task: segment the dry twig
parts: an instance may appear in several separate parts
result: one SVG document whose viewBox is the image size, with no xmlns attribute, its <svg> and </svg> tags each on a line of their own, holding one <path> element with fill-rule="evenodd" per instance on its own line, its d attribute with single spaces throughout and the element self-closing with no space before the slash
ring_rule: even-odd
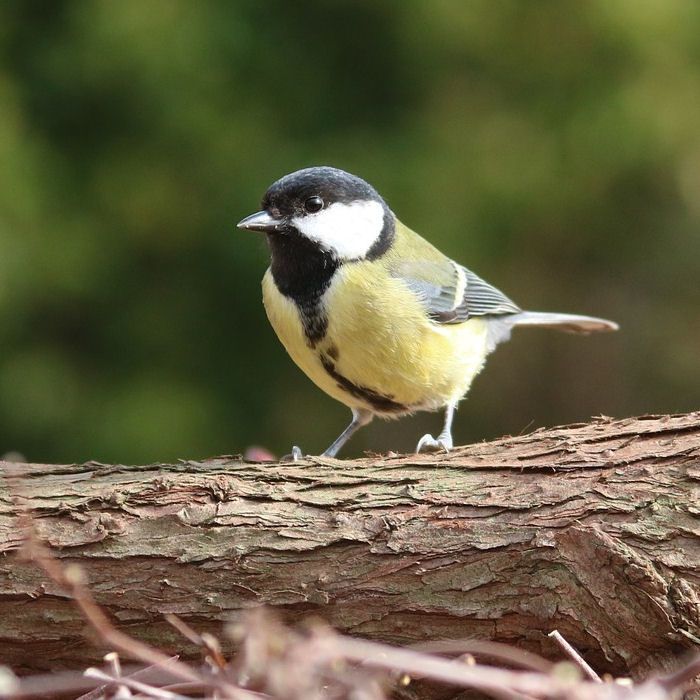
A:
<svg viewBox="0 0 700 700">
<path fill-rule="evenodd" d="M 569 642 L 562 636 L 558 630 L 554 630 L 547 635 L 554 639 L 567 654 L 585 674 L 589 678 L 593 681 L 598 683 L 602 682 L 601 678 Z"/>
</svg>

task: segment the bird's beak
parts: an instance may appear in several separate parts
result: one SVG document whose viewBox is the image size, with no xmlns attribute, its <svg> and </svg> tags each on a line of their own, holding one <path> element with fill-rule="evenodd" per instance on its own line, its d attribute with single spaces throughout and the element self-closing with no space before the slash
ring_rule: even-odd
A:
<svg viewBox="0 0 700 700">
<path fill-rule="evenodd" d="M 282 219 L 278 219 L 270 215 L 267 211 L 263 210 L 246 217 L 237 224 L 237 228 L 253 231 L 257 231 L 269 233 L 276 232 L 280 230 L 284 223 Z"/>
</svg>

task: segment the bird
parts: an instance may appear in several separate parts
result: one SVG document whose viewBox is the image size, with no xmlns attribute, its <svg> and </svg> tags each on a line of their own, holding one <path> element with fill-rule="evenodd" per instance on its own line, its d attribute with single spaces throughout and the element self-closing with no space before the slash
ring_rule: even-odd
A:
<svg viewBox="0 0 700 700">
<path fill-rule="evenodd" d="M 443 428 L 437 437 L 427 434 L 419 439 L 415 452 L 450 451 L 453 447 L 452 426 L 455 410 L 483 366 L 488 355 L 518 327 L 539 326 L 584 334 L 619 329 L 613 321 L 582 315 L 522 310 L 513 300 L 467 268 L 454 261 L 400 221 L 374 187 L 360 177 L 330 166 L 314 166 L 295 171 L 275 181 L 264 194 L 261 210 L 239 221 L 238 228 L 266 234 L 271 263 L 262 280 L 263 303 L 270 323 L 290 357 L 321 390 L 351 409 L 352 421 L 321 455 L 334 458 L 356 431 L 376 418 L 391 419 L 421 411 L 444 410 Z M 303 452 L 295 445 L 290 458 L 299 459 Z"/>
</svg>

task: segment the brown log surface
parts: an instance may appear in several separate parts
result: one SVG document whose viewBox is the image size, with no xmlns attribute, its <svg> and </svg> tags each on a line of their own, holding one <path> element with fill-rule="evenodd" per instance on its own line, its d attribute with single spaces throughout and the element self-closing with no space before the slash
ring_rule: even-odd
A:
<svg viewBox="0 0 700 700">
<path fill-rule="evenodd" d="M 235 611 L 262 604 L 279 607 L 290 619 L 319 615 L 343 632 L 404 644 L 447 638 L 478 637 L 521 645 L 557 659 L 562 653 L 546 634 L 556 627 L 598 671 L 640 674 L 674 665 L 680 653 L 694 646 L 700 636 L 700 412 L 685 415 L 613 420 L 607 418 L 459 448 L 448 455 L 386 456 L 347 461 L 311 457 L 299 463 L 252 464 L 230 457 L 151 466 L 65 465 L 0 465 L 23 473 L 11 483 L 21 502 L 34 512 L 39 532 L 62 561 L 81 564 L 97 600 L 122 629 L 167 650 L 183 652 L 183 641 L 163 620 L 164 613 L 174 612 L 199 630 L 217 633 Z M 0 496 L 0 662 L 24 670 L 85 666 L 105 653 L 85 639 L 85 624 L 66 594 L 32 563 L 17 555 L 22 539 L 6 482 Z"/>
</svg>

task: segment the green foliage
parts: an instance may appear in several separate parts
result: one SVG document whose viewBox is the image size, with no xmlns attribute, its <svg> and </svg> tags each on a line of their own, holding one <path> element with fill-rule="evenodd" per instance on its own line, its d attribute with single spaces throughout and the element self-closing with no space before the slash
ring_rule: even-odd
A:
<svg viewBox="0 0 700 700">
<path fill-rule="evenodd" d="M 0 5 L 0 450 L 20 450 L 33 460 L 158 460 L 242 451 L 252 441 L 286 452 L 294 440 L 310 451 L 320 451 L 344 427 L 347 412 L 315 389 L 289 361 L 266 323 L 258 285 L 267 261 L 264 241 L 235 229 L 235 222 L 255 209 L 267 185 L 286 172 L 312 164 L 332 164 L 357 173 L 375 184 L 404 221 L 527 307 L 598 314 L 619 320 L 624 330 L 616 337 L 577 338 L 523 331 L 494 357 L 457 418 L 457 439 L 477 439 L 534 425 L 584 419 L 592 413 L 626 414 L 699 408 L 700 286 L 700 5 L 689 0 L 495 1 L 261 0 L 46 0 L 8 0 Z M 407 449 L 437 419 L 429 417 L 395 424 L 375 424 L 356 438 L 350 449 Z"/>
</svg>

